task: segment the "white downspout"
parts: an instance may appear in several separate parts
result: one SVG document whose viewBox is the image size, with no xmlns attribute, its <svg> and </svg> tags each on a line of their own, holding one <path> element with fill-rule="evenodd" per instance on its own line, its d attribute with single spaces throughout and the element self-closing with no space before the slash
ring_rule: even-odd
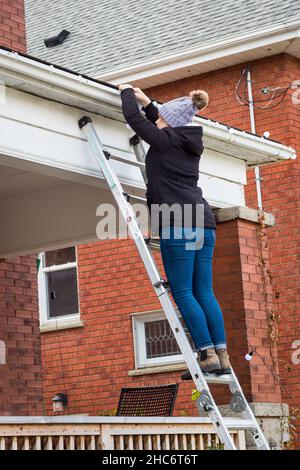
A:
<svg viewBox="0 0 300 470">
<path fill-rule="evenodd" d="M 249 108 L 250 114 L 251 132 L 255 134 L 256 134 L 255 121 L 254 112 L 253 101 L 252 88 L 251 79 L 250 66 L 247 66 L 247 86 L 248 90 Z M 262 210 L 262 201 L 261 186 L 260 182 L 262 178 L 260 176 L 260 170 L 258 165 L 256 166 L 255 167 L 255 172 L 256 188 L 257 192 L 258 208 Z"/>
</svg>

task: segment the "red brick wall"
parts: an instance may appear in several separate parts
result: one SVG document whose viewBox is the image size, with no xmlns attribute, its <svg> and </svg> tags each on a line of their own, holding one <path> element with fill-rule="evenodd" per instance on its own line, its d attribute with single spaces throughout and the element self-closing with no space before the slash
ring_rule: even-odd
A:
<svg viewBox="0 0 300 470">
<path fill-rule="evenodd" d="M 0 415 L 43 415 L 43 399 L 39 321 L 37 294 L 36 265 L 35 256 L 0 259 L 0 340 L 5 342 L 6 350 L 6 364 L 0 364 Z M 0 0 L 0 45 L 9 47 L 19 51 L 25 52 L 26 48 L 24 20 L 24 7 L 23 0 Z"/>
<path fill-rule="evenodd" d="M 25 52 L 26 50 L 25 22 L 24 15 L 24 0 L 0 0 L 0 45 L 8 47 L 21 52 Z"/>
<path fill-rule="evenodd" d="M 299 135 L 300 123 L 300 105 L 293 104 L 291 98 L 292 90 L 281 105 L 273 111 L 263 112 L 256 112 L 257 133 L 261 133 L 265 130 L 271 129 L 271 137 L 296 149 L 298 158 L 295 160 L 272 165 L 261 168 L 262 186 L 262 199 L 264 209 L 274 213 L 277 225 L 269 230 L 270 274 L 272 281 L 277 314 L 280 314 L 279 327 L 279 338 L 278 345 L 281 383 L 284 389 L 283 396 L 284 400 L 289 403 L 292 413 L 300 418 L 300 364 L 293 364 L 291 358 L 293 351 L 291 347 L 294 340 L 300 340 L 300 305 L 299 286 L 300 234 L 299 230 L 300 210 L 300 139 Z M 286 54 L 280 56 L 280 61 L 275 68 L 271 60 L 265 61 L 263 72 L 258 65 L 253 70 L 253 77 L 258 87 L 265 83 L 266 75 L 272 86 L 287 86 L 300 78 L 300 61 Z M 247 188 L 246 194 L 248 205 L 255 204 L 256 195 L 252 172 L 248 176 L 251 183 Z M 298 432 L 298 438 L 294 442 L 300 446 L 300 419 L 296 421 Z"/>
<path fill-rule="evenodd" d="M 43 414 L 43 399 L 41 365 L 40 335 L 39 331 L 36 268 L 35 256 L 30 257 L 20 257 L 10 258 L 0 263 L 0 340 L 4 341 L 6 346 L 6 364 L 0 364 L 0 415 L 38 415 Z"/>
<path fill-rule="evenodd" d="M 280 390 L 270 371 L 272 367 L 272 356 L 277 358 L 277 347 L 270 349 L 270 342 L 268 336 L 268 323 L 267 318 L 268 306 L 273 305 L 269 286 L 264 287 L 264 275 L 260 263 L 261 256 L 259 230 L 258 224 L 243 220 L 239 220 L 219 224 L 217 231 L 217 241 L 214 257 L 214 290 L 224 315 L 228 340 L 228 347 L 233 366 L 243 387 L 244 393 L 250 402 L 272 402 L 276 403 L 281 401 L 281 395 Z M 244 355 L 251 350 L 255 350 L 257 353 L 250 362 L 245 360 Z"/>
</svg>

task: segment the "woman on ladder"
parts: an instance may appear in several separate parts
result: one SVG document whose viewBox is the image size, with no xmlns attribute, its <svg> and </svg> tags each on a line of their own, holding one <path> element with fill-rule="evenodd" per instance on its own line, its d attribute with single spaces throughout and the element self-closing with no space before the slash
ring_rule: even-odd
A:
<svg viewBox="0 0 300 470">
<path fill-rule="evenodd" d="M 190 95 L 175 99 L 157 107 L 139 88 L 134 88 L 129 84 L 119 85 L 124 116 L 128 124 L 139 137 L 150 145 L 145 159 L 147 179 L 147 204 L 151 213 L 152 205 L 162 204 L 166 203 L 169 207 L 174 204 L 182 208 L 180 219 L 172 213 L 168 221 L 159 219 L 159 231 L 162 260 L 172 295 L 196 346 L 199 365 L 204 373 L 230 374 L 231 370 L 227 349 L 223 316 L 212 287 L 212 261 L 214 248 L 216 241 L 216 223 L 211 208 L 202 195 L 202 190 L 197 184 L 199 173 L 199 163 L 203 148 L 202 138 L 203 127 L 192 125 L 193 116 L 208 105 L 208 94 L 202 90 L 191 91 Z M 184 380 L 192 379 L 188 370 L 180 376 Z M 199 221 L 197 205 L 204 209 L 200 223 Z M 140 113 L 138 101 L 141 105 L 146 117 Z M 184 206 L 190 206 L 191 212 L 186 214 Z M 194 249 L 186 248 L 194 242 Z"/>
</svg>

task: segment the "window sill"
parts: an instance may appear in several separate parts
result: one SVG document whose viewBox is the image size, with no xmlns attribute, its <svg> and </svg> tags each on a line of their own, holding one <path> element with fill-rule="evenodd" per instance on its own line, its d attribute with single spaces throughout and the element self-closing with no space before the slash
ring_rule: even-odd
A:
<svg viewBox="0 0 300 470">
<path fill-rule="evenodd" d="M 128 375 L 131 376 L 137 376 L 151 374 L 166 372 L 170 372 L 186 370 L 187 368 L 186 363 L 184 362 L 179 362 L 181 363 L 171 364 L 167 364 L 152 366 L 132 370 L 128 371 Z"/>
<path fill-rule="evenodd" d="M 78 319 L 73 319 L 75 320 L 57 321 L 57 323 L 45 323 L 41 325 L 40 326 L 40 332 L 43 333 L 60 330 L 75 328 L 83 327 L 84 326 L 84 322 L 83 321 Z"/>
</svg>

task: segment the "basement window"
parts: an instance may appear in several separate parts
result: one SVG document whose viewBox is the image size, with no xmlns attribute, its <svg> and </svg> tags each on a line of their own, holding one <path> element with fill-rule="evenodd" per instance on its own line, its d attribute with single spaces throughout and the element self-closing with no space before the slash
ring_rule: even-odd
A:
<svg viewBox="0 0 300 470">
<path fill-rule="evenodd" d="M 61 249 L 44 252 L 39 254 L 38 258 L 39 262 L 38 273 L 39 302 L 40 310 L 40 326 L 62 323 L 71 323 L 80 319 L 79 304 L 77 269 L 76 247 L 69 247 Z"/>
<path fill-rule="evenodd" d="M 178 363 L 184 360 L 174 335 L 163 311 L 157 313 L 137 314 L 133 314 L 132 318 L 133 322 L 134 345 L 135 351 L 135 368 L 144 368 L 145 367 Z M 185 329 L 188 339 L 194 351 L 197 350 L 190 335 L 187 329 Z M 184 327 L 185 327 L 182 317 L 178 315 Z"/>
</svg>

